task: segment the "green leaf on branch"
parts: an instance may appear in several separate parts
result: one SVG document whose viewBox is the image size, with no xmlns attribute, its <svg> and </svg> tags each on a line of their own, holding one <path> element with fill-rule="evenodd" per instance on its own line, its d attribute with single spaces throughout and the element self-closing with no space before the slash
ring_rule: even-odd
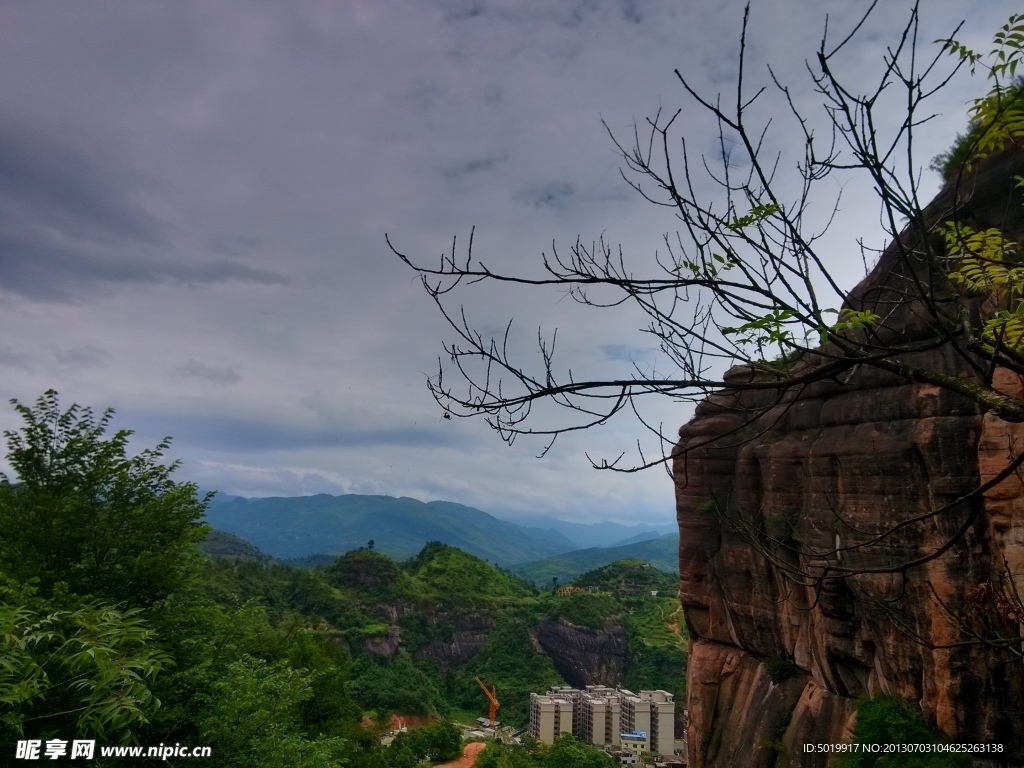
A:
<svg viewBox="0 0 1024 768">
<path fill-rule="evenodd" d="M 751 210 L 749 214 L 736 218 L 730 223 L 726 224 L 727 228 L 735 232 L 737 232 L 753 224 L 759 223 L 780 212 L 781 208 L 778 204 L 772 203 L 755 205 Z"/>
<path fill-rule="evenodd" d="M 788 326 L 792 324 L 795 313 L 790 310 L 776 310 L 762 317 L 756 318 L 738 327 L 723 327 L 721 330 L 724 334 L 737 337 L 737 342 L 745 344 L 754 344 L 762 358 L 765 347 L 776 345 L 784 352 L 785 347 L 794 345 L 794 335 Z"/>
<path fill-rule="evenodd" d="M 966 291 L 975 294 L 983 294 L 1003 289 L 1013 295 L 1024 293 L 1024 267 L 1014 263 L 1017 252 L 1016 244 L 1006 239 L 1001 230 L 994 228 L 977 231 L 968 225 L 949 221 L 939 226 L 938 230 L 945 240 L 947 258 L 953 268 L 948 274 L 949 279 Z"/>
</svg>

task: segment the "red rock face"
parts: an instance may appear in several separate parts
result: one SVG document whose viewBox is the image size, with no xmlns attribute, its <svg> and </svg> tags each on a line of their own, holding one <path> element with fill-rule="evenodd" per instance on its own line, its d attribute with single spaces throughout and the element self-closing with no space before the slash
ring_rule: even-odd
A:
<svg viewBox="0 0 1024 768">
<path fill-rule="evenodd" d="M 869 544 L 876 534 L 956 501 L 1005 468 L 1008 458 L 1024 449 L 1024 427 L 995 419 L 963 396 L 865 367 L 787 394 L 774 406 L 771 393 L 720 393 L 702 403 L 690 423 L 682 427 L 674 467 L 680 535 L 681 596 L 692 640 L 688 677 L 690 766 L 831 766 L 827 756 L 803 754 L 801 744 L 850 741 L 858 698 L 892 694 L 920 707 L 931 724 L 960 742 L 1004 744 L 1004 758 L 1024 764 L 1024 662 L 1009 662 L 1006 651 L 971 641 L 965 627 L 983 630 L 991 637 L 1021 637 L 1021 625 L 993 585 L 1008 571 L 1024 595 L 1024 483 L 1015 475 L 987 492 Z M 898 286 L 911 275 L 928 280 L 927 264 L 906 264 L 891 247 L 870 275 L 850 294 L 851 305 L 877 307 L 894 339 L 923 339 L 935 334 L 920 304 L 902 300 Z M 1015 157 L 1009 153 L 981 167 L 962 214 L 977 227 L 997 226 L 1017 238 L 1024 234 L 1024 213 L 1012 190 Z M 856 571 L 880 571 L 932 555 L 952 539 L 957 539 L 943 555 L 912 568 L 813 583 L 799 575 L 826 562 L 807 553 L 845 549 L 835 564 Z M 970 379 L 970 369 L 949 345 L 939 345 L 911 362 Z M 1024 398 L 1024 385 L 1018 376 L 998 370 L 994 384 L 1008 394 Z M 751 375 L 745 368 L 730 373 L 736 382 Z M 938 209 L 949 203 L 949 190 L 937 202 Z M 751 413 L 765 412 L 747 427 Z"/>
</svg>

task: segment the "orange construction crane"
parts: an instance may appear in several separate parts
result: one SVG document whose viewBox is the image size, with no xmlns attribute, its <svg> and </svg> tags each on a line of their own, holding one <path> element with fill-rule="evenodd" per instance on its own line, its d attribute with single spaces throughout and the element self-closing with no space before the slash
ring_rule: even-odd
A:
<svg viewBox="0 0 1024 768">
<path fill-rule="evenodd" d="M 487 696 L 489 700 L 489 719 L 491 728 L 495 727 L 497 712 L 501 704 L 496 697 L 496 686 L 493 686 L 489 689 L 477 675 L 476 680 Z"/>
</svg>

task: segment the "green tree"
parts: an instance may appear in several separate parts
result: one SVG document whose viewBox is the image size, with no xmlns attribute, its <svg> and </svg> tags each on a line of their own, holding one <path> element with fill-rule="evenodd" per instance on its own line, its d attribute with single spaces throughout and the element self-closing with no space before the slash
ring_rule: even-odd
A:
<svg viewBox="0 0 1024 768">
<path fill-rule="evenodd" d="M 364 708 L 408 714 L 426 715 L 432 713 L 447 714 L 449 706 L 441 691 L 436 676 L 430 676 L 414 664 L 412 659 L 404 648 L 400 648 L 390 663 L 382 665 L 366 660 L 358 668 L 358 675 L 349 685 L 349 694 Z"/>
<path fill-rule="evenodd" d="M 17 478 L 0 473 L 0 570 L 21 581 L 37 577 L 43 590 L 51 590 L 57 582 L 65 582 L 73 593 L 94 595 L 145 606 L 169 594 L 194 572 L 197 557 L 194 546 L 209 530 L 201 521 L 209 496 L 200 501 L 195 484 L 174 482 L 171 477 L 179 462 L 164 465 L 160 462 L 171 438 L 132 456 L 128 455 L 130 429 L 106 434 L 114 413 L 110 408 L 97 418 L 90 409 L 73 405 L 62 412 L 56 391 L 49 390 L 31 407 L 11 401 L 24 423 L 20 431 L 6 430 L 7 458 Z"/>
<path fill-rule="evenodd" d="M 71 734 L 124 743 L 132 741 L 138 728 L 144 724 L 159 704 L 151 689 L 153 680 L 172 660 L 151 641 L 153 633 L 137 609 L 122 610 L 104 601 L 82 602 L 68 595 L 45 601 L 33 589 L 10 581 L 0 585 L 0 746 L 28 732 L 35 738 L 66 738 Z"/>
<path fill-rule="evenodd" d="M 853 741 L 861 747 L 880 745 L 880 751 L 859 750 L 844 757 L 839 764 L 843 768 L 939 768 L 967 768 L 973 763 L 969 755 L 950 752 L 928 753 L 924 752 L 884 753 L 885 745 L 902 744 L 914 745 L 942 743 L 935 733 L 927 724 L 920 710 L 915 707 L 911 708 L 895 697 L 880 697 L 873 699 L 865 699 L 858 702 L 856 724 Z"/>
<path fill-rule="evenodd" d="M 478 756 L 474 768 L 534 768 L 536 764 L 527 749 L 519 745 L 506 745 L 499 743 L 490 743 Z"/>
<path fill-rule="evenodd" d="M 548 768 L 611 768 L 615 763 L 614 759 L 605 753 L 585 743 L 579 741 L 570 734 L 566 733 L 557 737 L 544 756 L 542 765 Z"/>
<path fill-rule="evenodd" d="M 385 758 L 389 765 L 401 765 L 411 759 L 413 765 L 422 760 L 427 759 L 433 764 L 453 760 L 462 753 L 462 738 L 458 726 L 450 720 L 441 720 L 439 722 L 398 735 L 386 751 Z"/>
<path fill-rule="evenodd" d="M 313 696 L 312 680 L 315 675 L 303 670 L 294 670 L 284 663 L 269 664 L 263 660 L 246 656 L 229 665 L 226 675 L 215 684 L 216 695 L 199 721 L 200 732 L 220 757 L 220 764 L 227 766 L 279 766 L 316 768 L 327 765 L 346 765 L 344 742 L 336 738 L 309 739 L 300 730 L 299 716 L 301 705 Z"/>
</svg>

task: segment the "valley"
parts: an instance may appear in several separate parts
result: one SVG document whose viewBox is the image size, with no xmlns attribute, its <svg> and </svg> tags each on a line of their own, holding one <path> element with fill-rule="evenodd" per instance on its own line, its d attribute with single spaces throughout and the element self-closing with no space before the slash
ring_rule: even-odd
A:
<svg viewBox="0 0 1024 768">
<path fill-rule="evenodd" d="M 564 583 L 583 573 L 623 558 L 643 560 L 664 571 L 678 573 L 678 533 L 674 521 L 651 524 L 627 525 L 608 522 L 583 525 L 545 516 L 527 519 L 528 525 L 503 520 L 478 509 L 446 501 L 422 502 L 412 498 L 362 495 L 249 498 L 216 495 L 206 510 L 206 520 L 216 531 L 206 547 L 226 547 L 225 554 L 234 547 L 240 555 L 243 544 L 228 544 L 227 534 L 244 540 L 273 558 L 304 567 L 328 566 L 339 554 L 373 543 L 373 549 L 397 560 L 409 559 L 431 541 L 446 543 L 496 565 L 510 569 L 539 586 Z"/>
</svg>

